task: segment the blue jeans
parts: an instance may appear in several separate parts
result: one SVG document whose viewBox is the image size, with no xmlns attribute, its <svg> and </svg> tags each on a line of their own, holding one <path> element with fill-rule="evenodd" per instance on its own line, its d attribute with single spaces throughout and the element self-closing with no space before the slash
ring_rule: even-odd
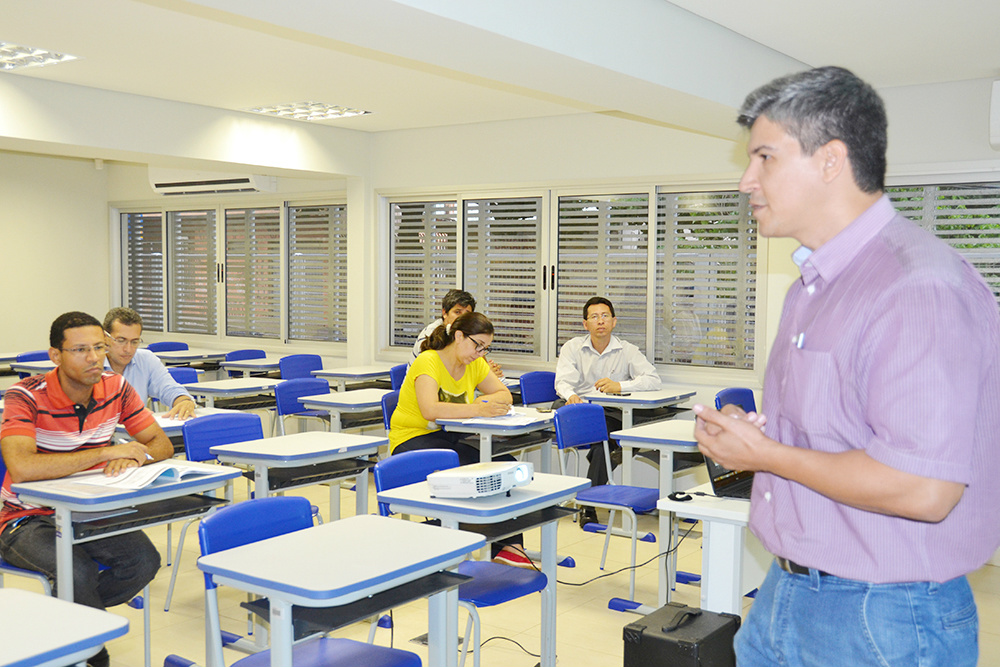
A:
<svg viewBox="0 0 1000 667">
<path fill-rule="evenodd" d="M 160 566 L 160 554 L 141 530 L 73 545 L 73 568 L 74 602 L 101 609 L 126 602 L 140 592 L 154 577 Z M 14 525 L 8 524 L 0 535 L 0 555 L 8 564 L 46 574 L 56 592 L 55 518 L 50 516 L 31 516 Z M 98 562 L 107 568 L 99 571 Z"/>
<path fill-rule="evenodd" d="M 964 575 L 941 584 L 928 582 L 889 584 L 874 584 L 818 574 L 789 574 L 773 563 L 735 640 L 737 663 L 740 667 L 783 665 L 794 667 L 839 665 L 893 667 L 975 667 L 978 656 L 978 616 L 971 589 Z"/>
</svg>

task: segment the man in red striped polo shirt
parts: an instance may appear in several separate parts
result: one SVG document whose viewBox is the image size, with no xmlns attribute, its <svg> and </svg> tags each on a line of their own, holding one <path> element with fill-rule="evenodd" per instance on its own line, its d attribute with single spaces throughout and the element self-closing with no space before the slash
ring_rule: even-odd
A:
<svg viewBox="0 0 1000 667">
<path fill-rule="evenodd" d="M 171 457 L 173 447 L 131 386 L 119 375 L 103 372 L 107 344 L 101 324 L 93 316 L 72 311 L 57 318 L 50 329 L 50 359 L 58 366 L 55 370 L 20 381 L 6 392 L 0 446 L 7 469 L 2 486 L 3 507 L 0 511 L 0 556 L 10 564 L 46 574 L 56 585 L 55 528 L 51 509 L 21 503 L 10 490 L 11 483 L 58 478 L 80 471 L 102 467 L 107 475 L 118 475 L 126 469 Z M 160 555 L 143 532 L 135 531 L 74 546 L 74 600 L 99 609 L 126 602 L 151 581 L 160 565 Z M 116 427 L 121 422 L 135 440 L 121 444 L 111 444 Z M 98 563 L 108 568 L 98 573 Z"/>
</svg>

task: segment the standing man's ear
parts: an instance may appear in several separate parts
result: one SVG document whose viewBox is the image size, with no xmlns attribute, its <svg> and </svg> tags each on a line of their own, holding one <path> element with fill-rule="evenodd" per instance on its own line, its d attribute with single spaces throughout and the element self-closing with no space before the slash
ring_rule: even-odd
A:
<svg viewBox="0 0 1000 667">
<path fill-rule="evenodd" d="M 823 162 L 822 166 L 823 178 L 824 182 L 829 183 L 833 181 L 845 172 L 845 168 L 849 173 L 848 162 L 849 154 L 846 144 L 842 141 L 838 139 L 834 139 L 818 149 L 820 153 Z"/>
</svg>

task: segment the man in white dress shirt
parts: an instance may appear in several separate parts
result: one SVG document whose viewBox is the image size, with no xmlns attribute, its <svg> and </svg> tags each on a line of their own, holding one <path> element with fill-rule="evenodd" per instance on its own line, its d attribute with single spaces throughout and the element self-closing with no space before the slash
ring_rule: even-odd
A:
<svg viewBox="0 0 1000 667">
<path fill-rule="evenodd" d="M 661 380 L 654 366 L 637 346 L 612 334 L 617 323 L 613 304 L 605 297 L 591 297 L 583 307 L 583 324 L 589 334 L 568 340 L 561 348 L 555 373 L 555 389 L 561 398 L 552 404 L 554 408 L 586 401 L 582 396 L 590 392 L 615 393 L 627 393 L 660 389 Z M 591 465 L 587 474 L 595 486 L 607 483 L 608 473 L 603 455 L 596 455 L 593 447 L 587 455 Z M 605 408 L 605 414 L 609 432 L 620 430 L 622 425 L 620 410 Z M 584 520 L 597 520 L 594 516 L 584 513 Z M 611 445 L 617 449 L 617 445 L 612 440 Z"/>
</svg>

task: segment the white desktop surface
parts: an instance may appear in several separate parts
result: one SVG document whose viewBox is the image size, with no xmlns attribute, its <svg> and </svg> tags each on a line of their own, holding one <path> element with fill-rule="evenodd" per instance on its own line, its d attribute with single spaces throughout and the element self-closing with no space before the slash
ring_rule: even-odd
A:
<svg viewBox="0 0 1000 667">
<path fill-rule="evenodd" d="M 199 407 L 195 409 L 193 417 L 187 420 L 175 419 L 166 417 L 167 412 L 154 413 L 154 418 L 168 437 L 182 434 L 181 433 L 185 422 L 195 418 L 215 414 L 236 414 L 242 412 L 237 410 L 223 409 L 211 407 Z M 119 424 L 116 428 L 116 433 L 120 435 L 127 435 L 127 431 L 123 424 Z"/>
<path fill-rule="evenodd" d="M 650 409 L 664 407 L 679 403 L 695 395 L 697 391 L 684 387 L 668 385 L 657 390 L 632 392 L 628 395 L 615 395 L 594 391 L 581 395 L 582 398 L 592 403 L 608 407 L 614 407 L 622 410 L 622 421 L 623 429 L 631 428 L 633 424 L 633 409 Z"/>
<path fill-rule="evenodd" d="M 546 429 L 552 426 L 554 412 L 539 412 L 536 408 L 515 406 L 514 411 L 517 416 L 531 418 L 530 422 L 521 424 L 522 420 L 512 421 L 505 416 L 490 418 L 440 419 L 435 422 L 447 431 L 479 434 L 480 462 L 492 462 L 492 439 L 494 435 L 505 436 L 514 436 Z M 552 441 L 543 449 L 541 462 L 543 472 L 550 472 Z"/>
<path fill-rule="evenodd" d="M 44 374 L 56 368 L 56 364 L 47 360 L 40 360 L 38 361 L 28 361 L 24 362 L 12 361 L 9 366 L 13 371 L 30 375 Z"/>
<path fill-rule="evenodd" d="M 243 373 L 245 378 L 250 372 L 261 372 L 278 370 L 281 356 L 266 356 L 257 358 L 228 361 L 221 361 L 219 365 L 223 370 L 230 371 L 238 371 Z"/>
<path fill-rule="evenodd" d="M 331 430 L 338 433 L 341 428 L 340 415 L 344 413 L 357 413 L 381 408 L 382 397 L 391 390 L 369 388 L 351 391 L 340 391 L 301 397 L 297 400 L 307 409 L 326 410 L 331 414 Z"/>
<path fill-rule="evenodd" d="M 214 399 L 218 397 L 236 397 L 260 394 L 273 394 L 274 387 L 283 380 L 265 378 L 243 377 L 203 382 L 184 384 L 184 388 L 193 396 L 200 396 L 205 397 L 209 407 L 214 407 Z"/>
<path fill-rule="evenodd" d="M 385 378 L 389 379 L 392 365 L 373 364 L 324 369 L 312 371 L 313 376 L 335 381 L 338 393 L 346 391 L 348 382 L 355 382 Z"/>
<path fill-rule="evenodd" d="M 212 575 L 217 582 L 268 597 L 271 603 L 272 666 L 290 666 L 292 649 L 292 604 L 316 607 L 342 605 L 456 565 L 470 553 L 484 546 L 486 540 L 477 534 L 373 515 L 364 515 L 344 519 L 201 557 L 198 561 L 198 568 Z M 434 667 L 454 665 L 457 661 L 457 588 L 429 597 L 429 664 Z"/>
<path fill-rule="evenodd" d="M 674 501 L 664 497 L 658 501 L 657 508 L 662 512 L 672 512 L 679 516 L 703 521 L 702 557 L 701 607 L 707 611 L 741 614 L 742 609 L 742 596 L 760 585 L 773 558 L 747 528 L 751 501 L 741 499 L 719 498 L 712 495 L 711 483 L 688 490 L 692 497 L 689 501 Z M 710 495 L 692 495 L 696 493 L 702 493 Z"/>
<path fill-rule="evenodd" d="M 164 364 L 178 364 L 196 361 L 205 361 L 212 360 L 223 361 L 227 352 L 192 348 L 187 350 L 177 350 L 153 352 Z"/>
<path fill-rule="evenodd" d="M 0 588 L 0 658 L 0 667 L 61 667 L 82 661 L 96 653 L 104 643 L 124 635 L 128 630 L 128 620 L 115 614 L 36 593 L 18 589 Z"/>
</svg>

